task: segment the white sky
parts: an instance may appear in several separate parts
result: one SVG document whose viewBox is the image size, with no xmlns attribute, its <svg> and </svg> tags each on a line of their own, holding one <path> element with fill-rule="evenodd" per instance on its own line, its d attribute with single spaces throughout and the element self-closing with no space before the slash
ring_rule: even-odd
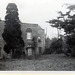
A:
<svg viewBox="0 0 75 75">
<path fill-rule="evenodd" d="M 64 3 L 68 3 L 71 4 L 69 3 L 74 4 L 75 2 L 75 0 L 0 0 L 0 17 L 3 21 L 4 20 L 6 13 L 6 7 L 8 4 L 9 3 L 16 3 L 17 6 L 19 11 L 19 17 L 22 22 L 27 23 L 34 23 L 38 24 L 44 29 L 48 28 L 47 29 L 47 36 L 49 36 L 51 38 L 57 36 L 57 30 L 56 29 L 49 26 L 50 25 L 45 22 L 51 19 L 56 18 L 57 14 L 57 10 L 58 11 L 62 10 L 65 11 L 64 7 L 63 9 L 62 6 Z"/>
</svg>

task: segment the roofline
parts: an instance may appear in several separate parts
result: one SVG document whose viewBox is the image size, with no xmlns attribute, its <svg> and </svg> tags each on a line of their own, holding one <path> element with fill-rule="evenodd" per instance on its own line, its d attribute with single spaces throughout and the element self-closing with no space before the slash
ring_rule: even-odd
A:
<svg viewBox="0 0 75 75">
<path fill-rule="evenodd" d="M 23 24 L 30 24 L 37 25 L 39 24 L 31 23 L 24 23 L 20 22 Z"/>
<path fill-rule="evenodd" d="M 21 23 L 24 24 L 28 24 L 35 25 L 39 26 L 42 30 L 45 30 L 38 25 L 39 24 L 31 23 Z"/>
</svg>

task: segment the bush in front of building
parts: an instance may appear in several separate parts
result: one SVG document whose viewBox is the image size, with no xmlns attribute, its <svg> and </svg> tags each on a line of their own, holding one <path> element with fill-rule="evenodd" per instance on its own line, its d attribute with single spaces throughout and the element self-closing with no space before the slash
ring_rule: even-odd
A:
<svg viewBox="0 0 75 75">
<path fill-rule="evenodd" d="M 62 44 L 63 42 L 61 38 L 59 39 L 58 39 L 52 42 L 50 48 L 52 51 L 52 52 L 59 53 L 57 54 L 62 53 Z"/>
</svg>

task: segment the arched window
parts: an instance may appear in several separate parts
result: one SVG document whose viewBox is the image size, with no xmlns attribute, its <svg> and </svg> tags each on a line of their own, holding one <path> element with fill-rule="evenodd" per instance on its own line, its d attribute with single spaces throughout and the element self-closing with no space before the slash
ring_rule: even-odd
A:
<svg viewBox="0 0 75 75">
<path fill-rule="evenodd" d="M 28 28 L 26 30 L 27 35 L 27 39 L 32 39 L 32 29 Z"/>
</svg>

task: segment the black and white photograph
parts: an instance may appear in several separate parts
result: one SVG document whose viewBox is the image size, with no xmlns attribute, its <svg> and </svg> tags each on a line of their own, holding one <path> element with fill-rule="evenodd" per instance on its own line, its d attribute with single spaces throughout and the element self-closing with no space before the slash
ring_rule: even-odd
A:
<svg viewBox="0 0 75 75">
<path fill-rule="evenodd" d="M 75 71 L 75 0 L 0 0 L 0 71 L 49 71 Z"/>
</svg>

